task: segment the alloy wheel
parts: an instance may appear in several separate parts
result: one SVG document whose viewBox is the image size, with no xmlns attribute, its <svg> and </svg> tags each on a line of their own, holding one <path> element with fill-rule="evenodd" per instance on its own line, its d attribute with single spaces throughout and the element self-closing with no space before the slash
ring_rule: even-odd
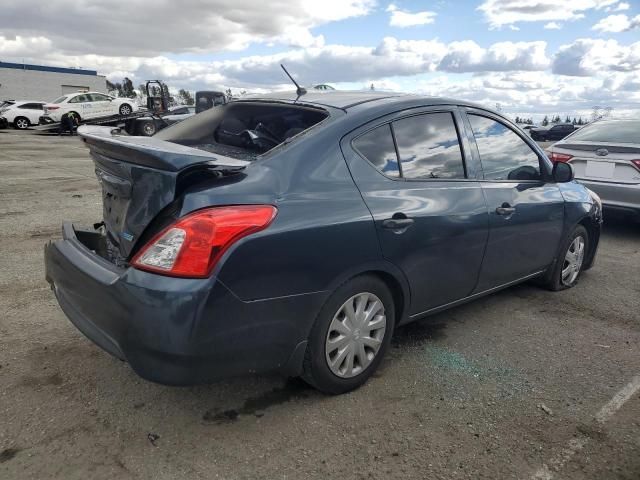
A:
<svg viewBox="0 0 640 480">
<path fill-rule="evenodd" d="M 570 245 L 565 256 L 561 274 L 562 283 L 567 286 L 571 286 L 578 276 L 583 263 L 584 255 L 585 239 L 581 236 L 577 236 Z"/>
<path fill-rule="evenodd" d="M 18 119 L 15 124 L 18 129 L 24 129 L 28 128 L 29 124 L 29 122 L 25 119 Z"/>
<path fill-rule="evenodd" d="M 123 105 L 120 107 L 120 111 L 121 115 L 127 115 L 131 113 L 131 108 L 127 105 Z"/>
<path fill-rule="evenodd" d="M 325 354 L 327 363 L 332 373 L 341 378 L 350 378 L 361 374 L 373 361 L 382 345 L 387 324 L 387 319 L 383 303 L 375 294 L 364 292 L 355 295 L 350 298 L 340 307 L 330 323 L 325 342 Z"/>
</svg>

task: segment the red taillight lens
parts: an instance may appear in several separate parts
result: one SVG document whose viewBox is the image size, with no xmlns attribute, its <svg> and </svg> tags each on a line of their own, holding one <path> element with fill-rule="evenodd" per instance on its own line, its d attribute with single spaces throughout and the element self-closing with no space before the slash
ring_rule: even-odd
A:
<svg viewBox="0 0 640 480">
<path fill-rule="evenodd" d="M 246 236 L 264 229 L 272 222 L 278 210 L 270 205 L 241 205 L 209 208 L 197 211 L 182 218 L 162 231 L 147 243 L 133 258 L 131 264 L 136 268 L 170 276 L 194 278 L 203 278 L 209 276 L 218 260 L 233 243 Z"/>
<path fill-rule="evenodd" d="M 640 159 L 635 159 L 637 160 L 631 160 L 631 162 L 639 171 L 640 169 Z"/>
<path fill-rule="evenodd" d="M 554 152 L 551 152 L 550 156 L 549 157 L 552 162 L 563 162 L 565 163 L 569 161 L 569 160 L 574 157 L 571 155 Z"/>
<path fill-rule="evenodd" d="M 56 110 L 60 108 L 59 106 L 46 106 L 45 108 L 48 110 Z"/>
</svg>

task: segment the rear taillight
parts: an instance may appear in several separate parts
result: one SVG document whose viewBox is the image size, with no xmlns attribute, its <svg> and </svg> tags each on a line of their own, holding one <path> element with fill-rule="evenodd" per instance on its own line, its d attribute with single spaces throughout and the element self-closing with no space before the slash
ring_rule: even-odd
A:
<svg viewBox="0 0 640 480">
<path fill-rule="evenodd" d="M 637 160 L 631 160 L 631 162 L 639 171 L 640 169 L 640 159 L 635 159 Z"/>
<path fill-rule="evenodd" d="M 45 108 L 48 110 L 56 110 L 60 108 L 59 106 L 46 106 Z"/>
<path fill-rule="evenodd" d="M 270 205 L 241 205 L 209 208 L 197 211 L 180 219 L 162 231 L 148 242 L 133 258 L 131 264 L 136 268 L 170 276 L 193 278 L 203 278 L 209 276 L 219 259 L 230 246 L 242 238 L 267 228 L 276 215 L 277 209 Z"/>
<path fill-rule="evenodd" d="M 549 157 L 552 162 L 561 162 L 565 163 L 570 161 L 569 160 L 574 157 L 571 155 L 554 152 L 551 152 Z"/>
</svg>

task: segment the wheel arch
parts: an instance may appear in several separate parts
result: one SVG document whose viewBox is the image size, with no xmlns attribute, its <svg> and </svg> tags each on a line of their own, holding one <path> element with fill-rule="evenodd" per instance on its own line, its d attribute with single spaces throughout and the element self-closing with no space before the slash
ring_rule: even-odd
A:
<svg viewBox="0 0 640 480">
<path fill-rule="evenodd" d="M 19 128 L 15 126 L 20 119 L 23 119 L 27 121 L 27 125 L 29 126 L 33 124 L 32 123 L 29 119 L 28 117 L 20 115 L 17 116 L 13 118 L 12 124 L 13 124 L 15 128 Z"/>
<path fill-rule="evenodd" d="M 389 289 L 392 295 L 394 302 L 395 318 L 396 326 L 405 323 L 410 319 L 408 314 L 411 298 L 411 291 L 407 280 L 401 270 L 391 263 L 386 261 L 372 263 L 356 269 L 351 269 L 336 278 L 327 289 L 330 292 L 335 291 L 339 286 L 355 277 L 369 275 L 379 278 Z"/>
<path fill-rule="evenodd" d="M 600 223 L 593 215 L 589 215 L 582 218 L 577 224 L 582 226 L 586 229 L 588 237 L 588 248 L 587 257 L 584 263 L 583 270 L 587 270 L 593 266 L 600 236 Z"/>
</svg>

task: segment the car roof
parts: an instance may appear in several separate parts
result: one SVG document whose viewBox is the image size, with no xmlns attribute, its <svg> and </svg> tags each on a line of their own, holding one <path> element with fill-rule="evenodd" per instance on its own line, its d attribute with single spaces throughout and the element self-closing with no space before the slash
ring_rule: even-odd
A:
<svg viewBox="0 0 640 480">
<path fill-rule="evenodd" d="M 336 108 L 346 110 L 361 105 L 384 100 L 387 103 L 400 103 L 409 100 L 418 100 L 422 99 L 427 100 L 429 104 L 434 105 L 462 105 L 477 108 L 487 109 L 479 105 L 469 102 L 442 97 L 432 97 L 428 96 L 404 93 L 379 91 L 320 91 L 312 90 L 301 96 L 297 95 L 296 91 L 289 91 L 273 92 L 266 94 L 254 95 L 240 98 L 236 101 L 250 101 L 254 100 L 277 101 L 282 101 L 294 103 L 307 104 Z"/>
</svg>

